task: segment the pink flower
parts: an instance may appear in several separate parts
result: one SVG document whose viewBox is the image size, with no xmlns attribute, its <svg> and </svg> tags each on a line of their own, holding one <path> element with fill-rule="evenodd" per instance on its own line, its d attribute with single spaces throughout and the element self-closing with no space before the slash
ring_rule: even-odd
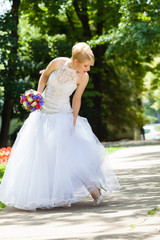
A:
<svg viewBox="0 0 160 240">
<path fill-rule="evenodd" d="M 27 97 L 23 97 L 23 101 L 27 101 Z"/>
<path fill-rule="evenodd" d="M 40 107 L 40 104 L 37 104 L 36 107 L 38 109 L 40 109 L 41 105 Z"/>
</svg>

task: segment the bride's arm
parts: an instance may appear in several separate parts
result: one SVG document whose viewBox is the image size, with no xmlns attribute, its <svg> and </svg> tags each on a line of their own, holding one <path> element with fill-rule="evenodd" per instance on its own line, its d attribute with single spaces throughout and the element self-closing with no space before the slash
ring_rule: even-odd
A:
<svg viewBox="0 0 160 240">
<path fill-rule="evenodd" d="M 81 98 L 84 91 L 86 87 L 89 80 L 89 75 L 87 74 L 86 73 L 82 79 L 81 77 L 81 81 L 79 85 L 78 83 L 78 86 L 74 94 L 72 101 L 72 106 L 74 119 L 73 123 L 75 126 L 77 118 L 80 108 L 81 104 Z"/>
<path fill-rule="evenodd" d="M 47 83 L 49 77 L 52 72 L 55 71 L 55 70 L 66 62 L 67 58 L 63 57 L 58 57 L 60 58 L 56 58 L 51 61 L 48 65 L 44 72 L 42 74 L 39 80 L 38 85 L 37 91 L 41 93 L 42 93 Z"/>
</svg>

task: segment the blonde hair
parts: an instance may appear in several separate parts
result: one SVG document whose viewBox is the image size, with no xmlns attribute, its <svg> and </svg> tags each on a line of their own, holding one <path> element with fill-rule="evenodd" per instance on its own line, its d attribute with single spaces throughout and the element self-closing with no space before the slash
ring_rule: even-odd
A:
<svg viewBox="0 0 160 240">
<path fill-rule="evenodd" d="M 81 63 L 87 60 L 90 60 L 94 66 L 94 55 L 89 45 L 83 42 L 80 42 L 76 44 L 72 47 L 72 60 L 73 62 L 76 58 L 80 64 Z"/>
</svg>

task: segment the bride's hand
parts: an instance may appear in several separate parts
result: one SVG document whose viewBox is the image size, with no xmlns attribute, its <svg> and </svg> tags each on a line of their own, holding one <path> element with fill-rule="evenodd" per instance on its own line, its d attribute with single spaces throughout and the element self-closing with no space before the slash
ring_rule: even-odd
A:
<svg viewBox="0 0 160 240">
<path fill-rule="evenodd" d="M 76 119 L 78 118 L 74 118 L 73 123 L 74 127 L 76 123 Z"/>
</svg>

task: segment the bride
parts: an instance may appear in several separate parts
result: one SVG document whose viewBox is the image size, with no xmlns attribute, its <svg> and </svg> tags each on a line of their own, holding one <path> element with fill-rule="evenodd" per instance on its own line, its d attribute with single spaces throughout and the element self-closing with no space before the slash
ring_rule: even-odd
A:
<svg viewBox="0 0 160 240">
<path fill-rule="evenodd" d="M 24 123 L 13 146 L 12 150 L 0 187 L 0 200 L 7 205 L 26 210 L 35 210 L 39 208 L 69 207 L 73 203 L 85 198 L 89 194 L 94 198 L 93 206 L 98 206 L 102 200 L 105 193 L 109 193 L 120 188 L 118 181 L 106 158 L 106 150 L 94 134 L 86 118 L 78 116 L 81 104 L 81 98 L 89 80 L 88 72 L 94 63 L 94 56 L 92 51 L 86 43 L 80 42 L 72 47 L 72 58 L 61 57 L 53 59 L 49 64 L 41 76 L 38 85 L 38 91 L 43 95 L 45 102 L 41 110 L 38 110 L 31 113 Z M 74 92 L 71 108 L 70 101 L 70 96 Z M 102 196 L 102 190 L 104 190 L 104 194 Z"/>
</svg>

